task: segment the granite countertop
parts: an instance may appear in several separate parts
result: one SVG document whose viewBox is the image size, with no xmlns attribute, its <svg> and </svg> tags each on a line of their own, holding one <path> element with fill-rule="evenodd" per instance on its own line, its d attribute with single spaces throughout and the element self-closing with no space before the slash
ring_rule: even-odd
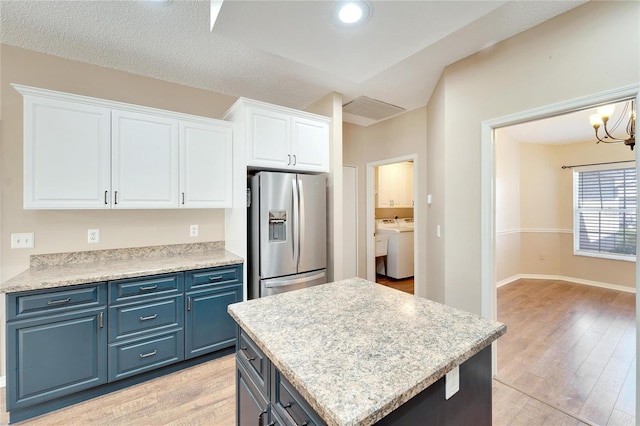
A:
<svg viewBox="0 0 640 426">
<path fill-rule="evenodd" d="M 357 278 L 229 305 L 230 314 L 325 421 L 330 425 L 348 426 L 373 424 L 434 383 L 454 367 L 470 358 L 506 332 L 504 324 Z"/>
<path fill-rule="evenodd" d="M 35 290 L 127 278 L 244 263 L 242 258 L 224 249 L 224 242 L 212 242 L 103 250 L 35 255 L 31 257 L 30 268 L 0 285 L 0 293 L 10 293 L 31 290 Z"/>
</svg>

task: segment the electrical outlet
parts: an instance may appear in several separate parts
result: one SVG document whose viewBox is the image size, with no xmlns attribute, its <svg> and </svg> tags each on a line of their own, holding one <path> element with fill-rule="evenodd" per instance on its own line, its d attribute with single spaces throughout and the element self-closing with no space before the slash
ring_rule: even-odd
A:
<svg viewBox="0 0 640 426">
<path fill-rule="evenodd" d="M 98 243 L 100 240 L 100 230 L 98 229 L 89 229 L 88 232 L 88 243 Z"/>
<path fill-rule="evenodd" d="M 34 233 L 11 233 L 11 249 L 26 248 L 34 248 Z"/>
<path fill-rule="evenodd" d="M 197 223 L 196 225 L 190 225 L 190 235 L 191 237 L 195 237 L 198 236 L 199 231 Z"/>
<path fill-rule="evenodd" d="M 456 393 L 459 391 L 459 366 L 457 366 L 445 375 L 445 399 L 449 399 Z"/>
</svg>

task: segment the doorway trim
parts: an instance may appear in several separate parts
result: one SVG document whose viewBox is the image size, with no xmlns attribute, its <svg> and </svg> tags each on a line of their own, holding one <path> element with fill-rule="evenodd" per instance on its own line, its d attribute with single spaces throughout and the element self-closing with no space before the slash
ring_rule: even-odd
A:
<svg viewBox="0 0 640 426">
<path fill-rule="evenodd" d="M 419 205 L 417 196 L 418 192 L 418 154 L 412 154 L 404 156 L 397 157 L 366 163 L 366 225 L 365 229 L 366 235 L 366 262 L 367 280 L 375 282 L 375 196 L 375 178 L 374 169 L 378 166 L 407 161 L 413 161 L 413 182 L 414 218 L 419 217 Z M 419 221 L 414 220 L 414 294 L 416 293 L 416 283 L 419 282 L 419 271 L 416 267 L 420 249 L 417 239 L 415 235 L 419 235 Z"/>
<path fill-rule="evenodd" d="M 487 120 L 481 122 L 481 294 L 481 314 L 485 317 L 497 319 L 497 298 L 495 252 L 495 129 L 499 128 L 568 113 L 616 101 L 636 97 L 636 106 L 640 104 L 640 83 L 622 87 L 574 99 L 560 102 L 500 117 Z M 640 268 L 636 267 L 636 315 L 640 318 L 640 295 L 638 291 L 640 287 Z M 640 149 L 636 149 L 636 169 L 640 177 Z M 493 355 L 493 373 L 497 374 L 497 359 L 495 349 Z M 636 341 L 636 352 L 640 347 L 640 328 Z M 640 238 L 636 249 L 640 254 Z M 640 198 L 637 206 L 640 211 Z M 640 384 L 637 376 L 636 385 Z"/>
</svg>

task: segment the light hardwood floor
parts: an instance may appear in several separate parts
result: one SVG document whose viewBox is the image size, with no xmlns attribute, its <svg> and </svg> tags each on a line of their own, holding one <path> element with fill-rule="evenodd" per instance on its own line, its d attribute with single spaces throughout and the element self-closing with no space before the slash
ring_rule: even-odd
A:
<svg viewBox="0 0 640 426">
<path fill-rule="evenodd" d="M 636 326 L 635 309 L 635 294 L 554 280 L 520 280 L 498 289 L 498 320 L 507 324 L 507 333 L 498 340 L 498 379 L 537 398 L 585 420 L 589 423 L 601 425 L 635 425 Z"/>
<path fill-rule="evenodd" d="M 378 283 L 410 294 L 414 294 L 414 279 L 413 277 L 402 279 L 397 280 L 392 278 L 381 275 L 376 275 L 376 283 Z"/>
<path fill-rule="evenodd" d="M 603 424 L 594 407 L 612 407 L 608 422 L 612 424 L 634 424 L 635 372 L 635 316 L 633 295 L 555 281 L 521 283 L 500 288 L 498 294 L 498 318 L 507 322 L 508 331 L 498 342 L 499 365 L 498 380 L 493 380 L 493 424 L 497 426 L 528 425 L 568 425 Z M 23 422 L 18 425 L 136 425 L 145 426 L 168 425 L 198 425 L 235 426 L 235 361 L 232 355 L 200 365 Z M 0 390 L 0 424 L 7 424 L 8 416 L 4 408 L 5 388 Z M 571 415 L 557 409 L 553 405 L 566 409 Z M 581 302 L 570 301 L 576 294 Z M 592 365 L 601 366 L 599 375 Z"/>
</svg>

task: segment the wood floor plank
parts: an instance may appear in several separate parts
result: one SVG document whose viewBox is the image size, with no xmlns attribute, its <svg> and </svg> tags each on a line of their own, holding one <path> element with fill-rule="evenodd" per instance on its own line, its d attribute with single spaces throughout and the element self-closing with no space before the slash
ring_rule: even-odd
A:
<svg viewBox="0 0 640 426">
<path fill-rule="evenodd" d="M 560 281 L 523 279 L 498 289 L 498 320 L 507 323 L 508 333 L 498 340 L 498 377 L 515 386 L 522 386 L 535 397 L 582 417 L 604 424 L 628 421 L 630 415 L 635 423 L 635 335 L 636 337 L 635 294 Z M 522 406 L 521 418 L 527 418 L 527 410 Z"/>
</svg>

